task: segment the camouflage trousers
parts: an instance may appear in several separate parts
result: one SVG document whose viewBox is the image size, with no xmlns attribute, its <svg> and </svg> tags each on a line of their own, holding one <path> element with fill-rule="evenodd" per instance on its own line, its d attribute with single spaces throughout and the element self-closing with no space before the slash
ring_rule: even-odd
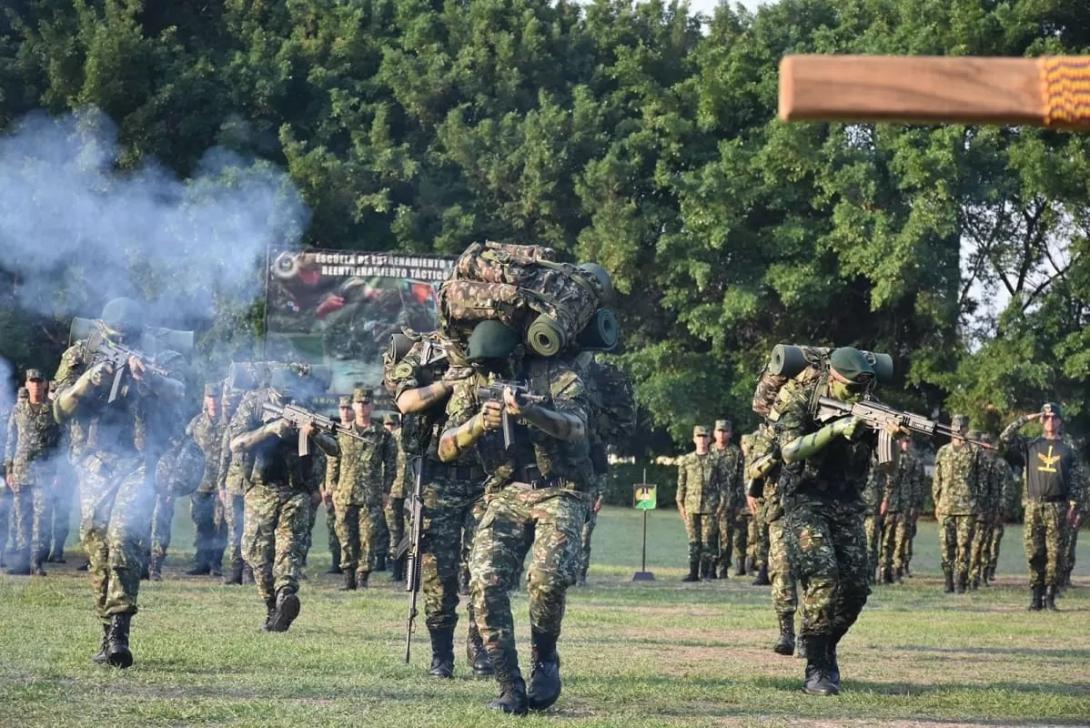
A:
<svg viewBox="0 0 1090 728">
<path fill-rule="evenodd" d="M 1005 531 L 1004 524 L 1000 522 L 993 525 L 990 531 L 990 535 L 987 547 L 987 567 L 994 576 L 997 568 L 1000 551 L 1001 542 Z"/>
<path fill-rule="evenodd" d="M 1065 521 L 1068 505 L 1063 503 L 1028 501 L 1024 503 L 1024 525 L 1023 530 L 1025 555 L 1029 566 L 1031 587 L 1058 586 L 1062 575 L 1064 551 L 1064 532 L 1067 528 Z"/>
<path fill-rule="evenodd" d="M 313 534 L 317 519 L 318 512 L 318 508 L 308 502 L 307 523 L 305 535 L 300 545 L 301 561 L 301 565 L 305 567 L 307 563 L 309 552 L 313 542 Z"/>
<path fill-rule="evenodd" d="M 941 563 L 944 573 L 949 572 L 959 579 L 967 577 L 970 565 L 973 535 L 976 523 L 976 516 L 968 515 L 944 515 L 939 522 L 939 535 L 941 558 Z"/>
<path fill-rule="evenodd" d="M 582 561 L 580 569 L 580 577 L 585 580 L 589 567 L 591 552 L 591 545 L 593 532 L 596 526 L 598 514 L 592 507 L 587 507 L 587 518 L 583 526 L 581 533 L 582 555 Z"/>
<path fill-rule="evenodd" d="M 11 553 L 8 547 L 11 519 L 11 515 L 14 498 L 13 492 L 4 484 L 0 489 L 0 560 L 6 564 L 6 556 Z"/>
<path fill-rule="evenodd" d="M 795 574 L 792 565 L 787 534 L 782 516 L 768 523 L 769 537 L 769 550 L 768 565 L 773 607 L 778 615 L 793 616 L 797 609 L 798 600 Z"/>
<path fill-rule="evenodd" d="M 462 549 L 464 525 L 468 519 L 475 524 L 482 518 L 485 509 L 483 483 L 429 474 L 422 488 L 422 518 L 421 590 L 423 594 L 426 623 L 429 630 L 453 629 L 457 622 L 456 608 L 459 602 L 459 578 L 462 565 Z M 477 630 L 472 601 L 466 606 L 471 634 Z M 442 470 L 442 466 L 429 462 L 426 469 Z"/>
<path fill-rule="evenodd" d="M 988 546 L 992 533 L 991 517 L 978 519 L 975 523 L 970 558 L 969 572 L 970 578 L 978 581 L 982 576 L 988 560 Z"/>
<path fill-rule="evenodd" d="M 333 565 L 339 566 L 341 558 L 341 543 L 337 534 L 336 521 L 336 509 L 331 500 L 325 503 L 327 536 L 327 540 Z"/>
<path fill-rule="evenodd" d="M 757 514 L 749 517 L 747 527 L 747 558 L 751 559 L 756 569 L 768 566 L 769 552 L 769 535 L 768 526 L 762 514 L 763 509 L 759 509 Z"/>
<path fill-rule="evenodd" d="M 221 560 L 223 551 L 226 545 L 226 526 L 223 506 L 216 491 L 198 492 L 191 494 L 190 514 L 195 526 L 195 545 L 198 559 Z"/>
<path fill-rule="evenodd" d="M 377 517 L 382 517 L 382 507 L 378 505 L 362 505 L 347 504 L 336 506 L 336 533 L 341 549 L 340 565 L 342 569 L 368 575 L 373 569 L 376 556 L 375 549 L 376 535 L 374 525 Z"/>
<path fill-rule="evenodd" d="M 688 542 L 688 552 L 690 564 L 702 561 L 715 561 L 717 554 L 717 520 L 714 514 L 704 513 L 687 513 L 684 521 Z"/>
<path fill-rule="evenodd" d="M 390 548 L 390 535 L 385 516 L 385 505 L 381 503 L 369 510 L 371 517 L 371 546 L 373 562 L 385 562 L 389 556 Z"/>
<path fill-rule="evenodd" d="M 11 518 L 14 548 L 12 552 L 13 559 L 22 569 L 43 562 L 48 555 L 50 544 L 50 526 L 52 518 L 52 498 L 46 487 L 38 484 L 23 483 L 14 494 Z"/>
<path fill-rule="evenodd" d="M 518 663 L 509 593 L 516 586 L 527 552 L 531 553 L 527 584 L 530 623 L 533 631 L 559 637 L 564 614 L 567 588 L 575 583 L 581 563 L 580 531 L 586 520 L 587 499 L 585 495 L 574 491 L 554 488 L 526 490 L 510 485 L 490 496 L 478 527 L 470 559 L 471 599 L 481 637 L 500 679 Z"/>
<path fill-rule="evenodd" d="M 406 530 L 405 517 L 405 498 L 401 497 L 389 497 L 383 512 L 389 535 L 390 551 L 394 551 L 404 538 Z"/>
<path fill-rule="evenodd" d="M 902 571 L 906 565 L 905 556 L 906 549 L 905 545 L 910 536 L 910 524 L 907 515 L 899 512 L 890 512 L 883 518 L 879 564 L 880 568 Z"/>
<path fill-rule="evenodd" d="M 735 556 L 744 561 L 747 547 L 748 535 L 748 522 L 744 510 L 735 508 L 722 508 L 717 519 L 717 531 L 719 536 L 718 561 L 719 568 L 726 569 L 731 565 Z"/>
<path fill-rule="evenodd" d="M 1063 570 L 1061 574 L 1061 582 L 1064 586 L 1070 583 L 1070 579 L 1076 560 L 1076 553 L 1078 534 L 1078 528 L 1072 528 L 1068 523 L 1064 530 L 1065 535 L 1064 544 Z"/>
<path fill-rule="evenodd" d="M 65 544 L 69 533 L 73 492 L 70 480 L 58 478 L 50 490 L 52 502 L 52 522 L 51 527 L 47 529 L 47 548 L 51 544 L 53 554 L 58 558 L 62 556 Z"/>
<path fill-rule="evenodd" d="M 226 535 L 226 551 L 227 561 L 233 566 L 241 566 L 243 561 L 241 546 L 244 530 L 245 496 L 224 491 L 224 497 L 226 501 L 224 508 L 224 515 Z"/>
<path fill-rule="evenodd" d="M 253 571 L 258 592 L 263 601 L 270 602 L 281 589 L 297 592 L 302 559 L 303 546 L 311 510 L 309 493 L 293 489 L 255 484 L 245 493 L 244 531 L 242 542 L 244 559 Z"/>
<path fill-rule="evenodd" d="M 907 522 L 907 529 L 906 536 L 902 544 L 901 559 L 904 568 L 908 570 L 913 554 L 913 546 L 917 531 L 918 516 L 914 517 L 909 514 Z"/>
<path fill-rule="evenodd" d="M 879 557 L 881 544 L 882 526 L 882 518 L 876 513 L 869 513 L 865 516 L 863 525 L 866 541 L 869 575 L 869 579 L 873 582 L 875 572 L 879 563 Z"/>
<path fill-rule="evenodd" d="M 174 509 L 174 496 L 168 492 L 156 492 L 150 526 L 150 557 L 160 563 L 165 560 L 171 539 L 171 532 Z"/>
<path fill-rule="evenodd" d="M 80 533 L 82 546 L 90 561 L 89 569 L 96 613 L 104 623 L 115 614 L 136 613 L 140 579 L 149 549 L 150 522 L 155 502 L 155 490 L 147 476 L 143 461 L 139 458 L 110 458 L 92 454 L 83 459 L 80 478 L 81 518 Z"/>
<path fill-rule="evenodd" d="M 784 523 L 791 560 L 799 583 L 803 588 L 801 600 L 802 622 L 799 636 L 824 635 L 843 635 L 856 620 L 868 597 L 869 562 L 863 518 L 855 506 L 835 502 L 803 501 L 785 505 Z"/>
</svg>

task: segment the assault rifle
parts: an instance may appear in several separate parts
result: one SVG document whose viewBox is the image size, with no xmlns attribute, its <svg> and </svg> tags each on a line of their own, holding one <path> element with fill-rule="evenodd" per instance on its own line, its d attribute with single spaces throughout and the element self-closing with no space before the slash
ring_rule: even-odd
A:
<svg viewBox="0 0 1090 728">
<path fill-rule="evenodd" d="M 526 403 L 538 403 L 544 401 L 545 397 L 533 394 L 526 383 L 512 381 L 494 380 L 486 385 L 478 388 L 476 394 L 478 402 L 496 401 L 502 404 L 504 400 L 504 392 L 507 388 L 512 390 L 516 399 Z M 514 442 L 514 424 L 504 406 L 501 417 L 501 427 L 503 436 L 504 450 L 509 450 Z"/>
<path fill-rule="evenodd" d="M 888 463 L 893 461 L 893 437 L 888 430 L 896 427 L 930 436 L 939 435 L 961 440 L 988 449 L 993 449 L 990 444 L 966 437 L 947 425 L 914 413 L 897 410 L 874 400 L 865 399 L 857 403 L 849 403 L 828 397 L 819 397 L 817 419 L 824 422 L 849 414 L 860 419 L 871 429 L 877 431 L 879 440 L 878 455 L 880 463 Z"/>
<path fill-rule="evenodd" d="M 299 432 L 298 443 L 298 455 L 302 457 L 310 454 L 309 438 L 303 435 L 302 428 L 308 423 L 312 423 L 315 429 L 335 436 L 340 433 L 345 434 L 358 440 L 366 439 L 357 433 L 352 426 L 340 423 L 327 416 L 313 412 L 293 404 L 277 405 L 266 402 L 263 406 L 263 421 L 268 422 L 281 418 L 287 420 Z"/>
<path fill-rule="evenodd" d="M 418 596 L 421 578 L 422 554 L 421 546 L 422 534 L 422 493 L 424 478 L 425 457 L 419 456 L 414 459 L 414 481 L 410 504 L 410 526 L 406 544 L 398 549 L 401 553 L 407 552 L 406 561 L 406 591 L 410 593 L 405 650 L 405 661 L 407 665 L 410 661 L 412 636 L 415 626 L 415 620 L 418 615 Z"/>
<path fill-rule="evenodd" d="M 129 368 L 129 361 L 131 357 L 139 361 L 145 370 L 160 376 L 166 377 L 170 375 L 166 370 L 151 363 L 151 358 L 141 352 L 126 347 L 111 340 L 102 329 L 98 328 L 88 337 L 86 345 L 90 353 L 90 364 L 93 366 L 104 362 L 108 364 L 114 377 L 107 402 L 112 404 L 118 397 L 127 372 L 131 375 Z"/>
</svg>

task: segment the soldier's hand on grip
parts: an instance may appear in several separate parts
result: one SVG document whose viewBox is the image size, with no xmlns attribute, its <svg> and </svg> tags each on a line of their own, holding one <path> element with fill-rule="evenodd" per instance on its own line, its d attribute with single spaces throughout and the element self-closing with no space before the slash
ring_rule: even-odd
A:
<svg viewBox="0 0 1090 728">
<path fill-rule="evenodd" d="M 91 384 L 95 387 L 101 387 L 111 381 L 114 370 L 110 363 L 105 360 L 94 365 L 87 371 L 86 375 Z"/>
<path fill-rule="evenodd" d="M 831 425 L 834 433 L 850 440 L 855 438 L 864 423 L 861 418 L 854 416 L 850 416 L 839 419 Z"/>
<path fill-rule="evenodd" d="M 292 435 L 293 427 L 290 421 L 284 418 L 280 418 L 271 422 L 266 426 L 268 432 L 282 439 L 285 439 Z"/>
<path fill-rule="evenodd" d="M 504 405 L 496 401 L 487 401 L 482 404 L 480 413 L 485 430 L 494 430 L 499 429 L 502 425 L 502 421 Z"/>
</svg>

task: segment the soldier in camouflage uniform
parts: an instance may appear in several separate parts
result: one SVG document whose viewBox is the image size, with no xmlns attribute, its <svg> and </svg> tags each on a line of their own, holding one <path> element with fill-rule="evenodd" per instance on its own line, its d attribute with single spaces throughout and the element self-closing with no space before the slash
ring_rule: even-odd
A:
<svg viewBox="0 0 1090 728">
<path fill-rule="evenodd" d="M 396 461 L 395 474 L 384 512 L 388 530 L 391 550 L 396 549 L 405 537 L 405 504 L 407 481 L 409 475 L 408 458 L 405 450 L 401 444 L 399 420 L 395 414 L 386 414 L 382 424 L 395 443 L 396 451 Z M 391 581 L 404 581 L 404 557 L 398 556 L 392 559 L 389 565 Z"/>
<path fill-rule="evenodd" d="M 286 632 L 299 613 L 301 604 L 298 594 L 303 544 L 306 539 L 310 508 L 321 500 L 314 471 L 322 461 L 314 453 L 304 456 L 298 455 L 298 438 L 301 433 L 328 454 L 337 454 L 337 442 L 331 435 L 315 431 L 309 423 L 297 432 L 290 422 L 282 418 L 264 422 L 263 406 L 267 403 L 279 405 L 290 402 L 300 385 L 299 378 L 291 369 L 274 369 L 268 387 L 251 392 L 244 397 L 230 423 L 232 458 L 245 458 L 244 469 L 250 473 L 246 482 L 244 525 L 242 547 L 244 558 L 252 569 L 258 592 L 267 609 L 263 631 Z"/>
<path fill-rule="evenodd" d="M 913 551 L 913 546 L 917 531 L 918 520 L 923 511 L 929 486 L 922 456 L 912 447 L 909 452 L 916 458 L 918 465 L 918 477 L 912 480 L 913 487 L 909 499 L 909 511 L 906 515 L 907 527 L 907 533 L 902 545 L 899 557 L 903 567 L 904 575 L 911 577 L 911 562 Z"/>
<path fill-rule="evenodd" d="M 8 485 L 14 493 L 13 523 L 15 527 L 15 547 L 12 566 L 8 573 L 46 575 L 42 564 L 49 552 L 49 545 L 52 498 L 51 489 L 55 474 L 54 460 L 59 457 L 57 450 L 59 428 L 52 415 L 52 408 L 47 397 L 47 384 L 39 369 L 28 369 L 26 377 L 27 398 L 18 400 L 8 420 L 5 454 L 5 467 Z"/>
<path fill-rule="evenodd" d="M 223 424 L 219 451 L 220 457 L 217 472 L 218 479 L 217 486 L 218 497 L 222 506 L 225 525 L 225 538 L 229 569 L 223 580 L 225 585 L 240 585 L 253 582 L 253 572 L 243 559 L 241 546 L 244 526 L 246 479 L 245 458 L 233 458 L 230 446 L 231 437 L 230 424 L 243 395 L 225 382 L 223 388 L 221 420 Z"/>
<path fill-rule="evenodd" d="M 458 381 L 468 380 L 474 374 L 462 351 L 453 341 L 434 335 L 416 341 L 408 353 L 395 364 L 387 378 L 394 390 L 395 401 L 403 415 L 402 442 L 408 456 L 418 458 L 422 468 L 422 501 L 421 588 L 423 592 L 425 617 L 431 643 L 432 657 L 429 674 L 438 678 L 452 678 L 454 667 L 453 633 L 458 619 L 456 608 L 459 602 L 459 574 L 467 520 L 473 529 L 484 513 L 484 472 L 473 450 L 445 461 L 439 458 L 439 436 L 447 426 L 448 400 Z M 476 676 L 492 674 L 492 663 L 485 649 L 474 611 L 474 602 L 469 602 L 466 607 L 469 626 L 467 637 L 467 658 Z"/>
<path fill-rule="evenodd" d="M 1050 402 L 1043 405 L 1041 412 L 1020 417 L 1005 428 L 1000 436 L 1000 441 L 1010 455 L 1023 465 L 1024 546 L 1030 572 L 1031 600 L 1029 610 L 1054 609 L 1063 570 L 1064 529 L 1074 526 L 1085 509 L 1085 485 L 1083 468 L 1075 448 L 1062 437 L 1062 410 L 1059 404 Z M 1041 437 L 1029 440 L 1019 435 L 1019 431 L 1027 422 L 1041 420 L 1043 432 Z"/>
<path fill-rule="evenodd" d="M 873 459 L 875 437 L 858 418 L 846 416 L 824 424 L 816 420 L 810 405 L 819 394 L 850 402 L 860 400 L 876 379 L 872 363 L 861 351 L 844 346 L 831 352 L 828 368 L 791 379 L 782 386 L 768 416 L 783 458 L 779 484 L 785 530 L 797 578 L 804 589 L 802 597 L 803 624 L 800 632 L 807 660 L 804 689 L 811 694 L 836 694 L 841 686 L 836 647 L 858 616 L 867 599 L 869 564 L 860 495 Z"/>
<path fill-rule="evenodd" d="M 132 615 L 136 613 L 140 577 L 148 549 L 149 526 L 154 500 L 153 469 L 168 441 L 164 429 L 173 419 L 184 392 L 181 355 L 165 351 L 156 357 L 155 366 L 167 374 L 158 373 L 134 356 L 128 360 L 123 384 L 114 403 L 107 402 L 114 374 L 108 362 L 94 362 L 86 342 L 80 341 L 64 352 L 56 376 L 58 392 L 52 406 L 55 419 L 61 423 L 70 421 L 73 445 L 80 454 L 76 466 L 80 474 L 81 518 L 81 541 L 88 556 L 97 613 L 104 626 L 101 650 L 92 660 L 126 669 L 133 661 L 128 639 Z M 130 299 L 113 299 L 104 307 L 99 333 L 118 342 L 134 337 L 140 331 L 141 307 Z"/>
<path fill-rule="evenodd" d="M 717 578 L 727 578 L 735 542 L 739 540 L 741 533 L 741 517 L 738 512 L 746 507 L 746 500 L 743 492 L 742 455 L 738 446 L 731 443 L 732 423 L 728 420 L 716 420 L 711 452 L 716 457 L 720 471 L 720 497 L 717 512 L 718 553 L 717 562 Z M 740 563 L 744 561 L 744 551 L 738 551 Z"/>
<path fill-rule="evenodd" d="M 582 560 L 580 532 L 586 520 L 588 477 L 592 470 L 589 458 L 587 396 L 579 375 L 562 360 L 522 356 L 519 333 L 493 320 L 477 324 L 469 341 L 468 358 L 475 365 L 472 375 L 458 381 L 447 405 L 449 418 L 439 446 L 439 458 L 450 463 L 476 448 L 487 473 L 488 504 L 477 530 L 471 558 L 471 592 L 477 623 L 501 688 L 500 697 L 488 706 L 514 715 L 550 707 L 560 695 L 561 685 L 557 648 L 568 588 L 576 582 Z M 509 595 L 528 552 L 532 553 L 527 578 L 533 663 L 528 690 L 519 670 Z M 525 382 L 532 400 L 504 386 L 501 400 L 480 401 L 477 388 L 496 377 Z M 506 448 L 500 432 L 505 415 L 514 419 L 513 440 Z"/>
<path fill-rule="evenodd" d="M 979 473 L 977 495 L 977 520 L 974 527 L 973 539 L 970 556 L 968 589 L 977 590 L 981 584 L 988 585 L 986 573 L 987 547 L 1000 506 L 1002 483 L 1002 475 L 997 466 L 998 455 L 992 450 L 974 445 L 979 459 Z M 982 441 L 982 434 L 977 430 L 970 430 L 968 435 L 971 440 Z"/>
<path fill-rule="evenodd" d="M 321 491 L 322 499 L 326 514 L 327 542 L 331 557 L 331 566 L 326 573 L 333 575 L 343 575 L 341 566 L 342 546 L 337 534 L 337 526 L 336 509 L 333 499 L 333 484 L 328 482 L 328 478 L 323 482 Z M 354 414 L 351 394 L 339 397 L 339 416 L 342 424 L 351 424 L 354 420 Z M 327 464 L 327 477 L 328 475 L 328 462 Z"/>
<path fill-rule="evenodd" d="M 744 508 L 750 515 L 748 530 L 747 559 L 753 564 L 753 568 L 756 572 L 755 578 L 751 584 L 755 586 L 765 586 L 770 585 L 768 560 L 769 556 L 769 531 L 768 524 L 765 520 L 765 512 L 762 493 L 756 509 Z"/>
<path fill-rule="evenodd" d="M 8 546 L 12 505 L 14 498 L 13 493 L 6 481 L 6 476 L 0 486 L 0 567 L 8 566 L 6 559 L 11 554 Z M 0 398 L 0 405 L 6 408 L 0 412 L 0 423 L 5 429 L 4 438 L 6 441 L 6 429 L 10 416 L 11 410 L 7 408 L 6 398 Z M 6 475 L 0 471 L 0 476 Z M 20 388 L 23 392 L 26 388 Z"/>
<path fill-rule="evenodd" d="M 910 537 L 912 502 L 917 491 L 921 488 L 924 475 L 922 462 L 914 452 L 910 438 L 904 438 L 899 442 L 900 452 L 895 468 L 883 479 L 884 487 L 881 498 L 880 513 L 882 524 L 880 567 L 882 574 L 882 583 L 889 584 L 894 582 L 902 583 L 905 565 L 906 542 Z"/>
<path fill-rule="evenodd" d="M 71 507 L 74 494 L 76 475 L 67 456 L 69 451 L 67 429 L 60 428 L 57 449 L 58 454 L 54 459 L 54 477 L 52 491 L 53 515 L 51 533 L 52 548 L 46 561 L 54 563 L 65 563 L 64 550 L 69 531 Z M 56 381 L 49 381 L 49 399 L 51 403 L 54 398 L 56 390 Z"/>
<path fill-rule="evenodd" d="M 967 587 L 973 535 L 978 513 L 977 497 L 981 473 L 980 460 L 977 449 L 961 439 L 956 438 L 938 450 L 932 484 L 932 493 L 939 530 L 941 557 L 946 593 L 963 593 Z M 952 419 L 952 429 L 964 435 L 968 429 L 968 417 L 956 414 Z"/>
<path fill-rule="evenodd" d="M 720 483 L 721 471 L 717 457 L 709 451 L 709 436 L 706 427 L 698 425 L 693 428 L 693 438 L 695 450 L 679 459 L 676 498 L 677 508 L 686 530 L 689 550 L 689 572 L 682 581 L 691 582 L 714 578 L 716 557 L 717 535 L 716 515 L 722 488 Z"/>
<path fill-rule="evenodd" d="M 344 577 L 343 590 L 353 590 L 368 586 L 368 579 L 375 563 L 374 547 L 381 534 L 376 533 L 375 522 L 384 517 L 383 509 L 396 473 L 397 448 L 392 436 L 377 422 L 371 420 L 372 396 L 366 389 L 358 388 L 353 393 L 354 420 L 351 425 L 357 438 L 341 432 L 337 437 L 339 454 L 329 457 L 327 465 L 327 490 L 331 490 L 336 513 L 336 530 L 342 553 L 340 564 Z"/>
<path fill-rule="evenodd" d="M 989 583 L 995 579 L 1005 522 L 1013 518 L 1016 510 L 1018 495 L 1018 479 L 1014 472 L 998 451 L 993 451 L 992 465 L 995 470 L 995 476 L 999 482 L 999 502 L 986 546 L 983 561 L 984 576 Z M 983 439 L 990 444 L 995 445 L 995 438 L 989 434 L 985 434 Z"/>
<path fill-rule="evenodd" d="M 218 473 L 223 435 L 226 428 L 220 413 L 219 393 L 214 385 L 208 384 L 204 387 L 202 411 L 193 418 L 186 427 L 186 435 L 192 438 L 203 453 L 205 461 L 204 475 L 197 490 L 191 497 L 191 517 L 195 526 L 195 552 L 194 567 L 186 575 L 203 575 L 222 576 L 222 561 L 223 551 L 221 544 L 225 538 L 223 518 L 222 503 L 218 497 Z"/>
<path fill-rule="evenodd" d="M 871 469 L 868 473 L 861 496 L 865 511 L 864 524 L 868 557 L 868 580 L 870 584 L 875 584 L 881 543 L 882 525 L 882 518 L 880 509 L 885 477 L 879 469 Z"/>
</svg>

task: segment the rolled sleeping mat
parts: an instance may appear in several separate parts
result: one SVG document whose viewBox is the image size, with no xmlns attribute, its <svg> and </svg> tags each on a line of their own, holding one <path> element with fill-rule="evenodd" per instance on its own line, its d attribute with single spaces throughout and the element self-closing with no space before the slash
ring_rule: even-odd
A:
<svg viewBox="0 0 1090 728">
<path fill-rule="evenodd" d="M 810 365 L 818 363 L 829 356 L 833 350 L 832 348 L 778 344 L 773 349 L 767 369 L 770 373 L 787 377 L 794 377 Z M 861 351 L 874 368 L 878 381 L 886 384 L 892 380 L 894 371 L 893 359 L 889 354 Z"/>
<path fill-rule="evenodd" d="M 598 308 L 588 323 L 576 338 L 577 343 L 584 349 L 609 351 L 615 347 L 619 339 L 619 323 L 614 313 L 609 308 Z"/>
<path fill-rule="evenodd" d="M 410 350 L 414 344 L 414 341 L 403 333 L 399 332 L 395 332 L 391 334 L 387 352 L 390 361 L 394 363 L 400 362 Z"/>
<path fill-rule="evenodd" d="M 544 357 L 554 356 L 564 349 L 568 343 L 566 333 L 556 320 L 545 314 L 539 314 L 529 326 L 526 333 L 527 344 L 531 350 L 538 355 Z"/>
</svg>

